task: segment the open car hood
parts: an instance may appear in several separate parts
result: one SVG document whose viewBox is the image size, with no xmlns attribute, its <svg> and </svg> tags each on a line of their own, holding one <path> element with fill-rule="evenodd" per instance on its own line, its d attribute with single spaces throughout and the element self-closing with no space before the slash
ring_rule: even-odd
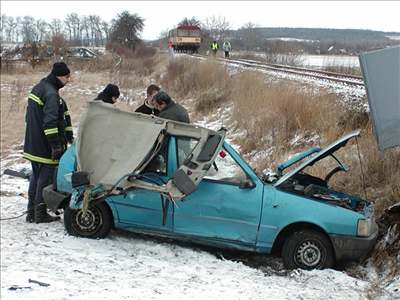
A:
<svg viewBox="0 0 400 300">
<path fill-rule="evenodd" d="M 309 155 L 316 153 L 316 154 L 301 164 L 296 168 L 290 172 L 281 177 L 273 186 L 278 186 L 296 174 L 300 172 L 305 168 L 312 165 L 316 162 L 332 154 L 339 149 L 346 145 L 349 140 L 360 135 L 360 129 L 352 132 L 345 135 L 321 150 L 318 148 L 312 148 L 308 151 L 302 152 L 301 154 L 306 153 L 297 157 L 300 159 L 294 159 L 296 162 Z M 280 165 L 281 166 L 285 166 L 291 162 L 291 160 Z M 278 168 L 279 170 L 279 165 Z"/>
<path fill-rule="evenodd" d="M 132 113 L 120 110 L 109 104 L 98 101 L 90 101 L 87 110 L 83 115 L 80 124 L 76 146 L 76 152 L 78 167 L 78 171 L 83 171 L 89 173 L 91 186 L 102 185 L 105 189 L 112 190 L 118 186 L 119 190 L 135 187 L 161 192 L 174 200 L 178 200 L 195 191 L 198 185 L 213 163 L 223 144 L 226 130 L 215 131 L 189 124 L 177 122 L 138 113 Z M 198 140 L 197 144 L 182 164 L 171 177 L 166 184 L 160 185 L 143 180 L 141 175 L 144 169 L 159 152 L 164 141 L 168 135 L 174 135 L 194 138 Z"/>
</svg>

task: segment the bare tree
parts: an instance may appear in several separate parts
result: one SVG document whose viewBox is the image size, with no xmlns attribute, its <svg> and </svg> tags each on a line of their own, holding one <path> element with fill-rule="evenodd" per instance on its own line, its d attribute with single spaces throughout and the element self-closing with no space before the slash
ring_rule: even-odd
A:
<svg viewBox="0 0 400 300">
<path fill-rule="evenodd" d="M 104 21 L 102 21 L 101 24 L 101 28 L 104 33 L 105 39 L 106 40 L 110 39 L 109 38 L 109 34 L 110 28 L 108 23 Z M 103 39 L 102 43 L 104 44 L 105 42 Z"/>
<path fill-rule="evenodd" d="M 8 27 L 8 32 L 7 37 L 8 35 L 8 41 L 17 41 L 18 39 L 17 32 L 17 28 L 18 24 L 14 18 L 12 17 L 8 17 L 7 21 Z"/>
<path fill-rule="evenodd" d="M 1 27 L 2 35 L 4 30 L 4 34 L 3 38 L 8 42 L 11 42 L 12 38 L 12 33 L 13 27 L 10 25 L 14 22 L 14 18 L 13 17 L 9 17 L 5 15 L 1 15 L 1 23 L 2 29 Z"/>
<path fill-rule="evenodd" d="M 36 21 L 36 32 L 37 36 L 36 41 L 40 41 L 39 42 L 43 41 L 46 37 L 47 34 L 48 24 L 43 20 L 40 19 Z"/>
<path fill-rule="evenodd" d="M 242 37 L 243 36 L 245 44 L 245 49 L 247 50 L 254 49 L 254 48 L 257 44 L 259 40 L 259 37 L 258 37 L 256 28 L 258 27 L 257 25 L 251 22 L 248 22 L 243 25 L 239 30 L 239 31 Z"/>
<path fill-rule="evenodd" d="M 70 19 L 68 14 L 64 21 L 65 27 L 68 34 L 68 38 L 70 42 L 72 40 L 73 32 L 73 23 L 71 19 L 71 17 Z"/>
<path fill-rule="evenodd" d="M 210 16 L 212 17 L 207 17 L 204 22 L 202 28 L 206 30 L 211 38 L 218 40 L 221 40 L 225 38 L 226 33 L 230 28 L 230 24 L 226 19 L 226 18 L 221 16 L 215 17 L 217 16 Z"/>
<path fill-rule="evenodd" d="M 81 30 L 82 34 L 83 32 L 85 33 L 84 38 L 82 35 L 81 39 L 83 40 L 82 44 L 87 46 L 90 45 L 90 24 L 89 19 L 87 16 L 83 16 L 81 19 Z"/>
<path fill-rule="evenodd" d="M 35 29 L 35 20 L 34 18 L 29 16 L 25 16 L 23 19 L 21 26 L 21 31 L 22 37 L 24 42 L 31 42 L 35 41 L 36 34 Z"/>
<path fill-rule="evenodd" d="M 19 42 L 23 39 L 21 37 L 22 35 L 22 17 L 18 16 L 15 19 L 14 39 L 15 42 Z"/>
<path fill-rule="evenodd" d="M 80 42 L 81 36 L 80 31 L 81 33 L 80 25 L 81 27 L 81 21 L 78 15 L 79 14 L 73 13 L 67 15 L 66 22 L 68 22 L 71 29 L 71 34 L 70 41 L 72 41 L 74 43 Z"/>
<path fill-rule="evenodd" d="M 95 15 L 89 15 L 88 20 L 89 18 L 89 24 L 91 35 L 91 39 L 93 43 L 94 40 L 94 44 L 97 46 L 99 45 L 101 40 L 102 40 L 102 32 L 100 26 L 101 20 L 99 16 Z"/>
<path fill-rule="evenodd" d="M 51 30 L 51 36 L 57 36 L 61 34 L 62 34 L 63 24 L 63 23 L 60 19 L 56 18 L 53 18 L 49 26 Z"/>
<path fill-rule="evenodd" d="M 1 14 L 1 29 L 0 40 L 2 43 L 5 39 L 6 35 L 6 30 L 7 22 L 6 24 L 7 18 L 7 17 L 5 14 Z"/>
</svg>

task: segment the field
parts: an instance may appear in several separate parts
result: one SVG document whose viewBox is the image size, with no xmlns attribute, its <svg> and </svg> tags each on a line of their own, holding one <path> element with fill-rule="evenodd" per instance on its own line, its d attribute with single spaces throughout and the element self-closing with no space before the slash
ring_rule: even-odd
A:
<svg viewBox="0 0 400 300">
<path fill-rule="evenodd" d="M 336 188 L 374 201 L 378 218 L 387 207 L 399 201 L 400 197 L 400 149 L 387 150 L 384 154 L 378 152 L 372 129 L 371 121 L 367 113 L 363 113 L 342 105 L 341 96 L 322 88 L 311 87 L 308 83 L 279 80 L 251 70 L 235 70 L 228 66 L 216 64 L 212 59 L 202 62 L 180 56 L 170 59 L 158 53 L 150 57 L 146 56 L 133 59 L 127 59 L 116 69 L 111 57 L 106 55 L 99 61 L 80 63 L 71 61 L 72 83 L 61 90 L 61 95 L 67 102 L 71 113 L 73 126 L 77 129 L 80 116 L 87 102 L 93 99 L 108 82 L 120 85 L 121 96 L 117 106 L 131 112 L 143 102 L 147 85 L 154 83 L 158 84 L 170 94 L 174 100 L 188 108 L 192 122 L 217 129 L 220 125 L 228 128 L 227 138 L 246 158 L 249 162 L 260 174 L 274 170 L 278 163 L 311 146 L 328 144 L 345 133 L 358 128 L 363 132 L 357 143 L 350 144 L 349 150 L 340 153 L 348 165 L 353 166 L 353 174 L 336 175 L 332 183 Z M 34 84 L 47 75 L 50 66 L 41 66 L 33 71 L 29 65 L 22 65 L 15 69 L 1 72 L 1 156 L 2 160 L 18 151 L 23 143 L 25 127 L 24 118 L 28 93 Z M 390 262 L 393 270 L 390 274 L 390 278 L 398 278 L 400 271 L 396 258 L 387 254 L 386 260 Z M 316 175 L 321 174 L 328 165 L 314 169 Z M 358 269 L 353 272 L 364 278 L 369 278 Z M 378 278 L 388 280 L 385 274 Z M 376 291 L 371 290 L 370 295 L 375 295 Z"/>
</svg>

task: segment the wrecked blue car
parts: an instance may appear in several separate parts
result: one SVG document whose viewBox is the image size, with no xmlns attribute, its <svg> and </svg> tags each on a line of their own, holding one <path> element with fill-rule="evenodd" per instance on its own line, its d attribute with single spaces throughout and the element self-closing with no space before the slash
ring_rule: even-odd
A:
<svg viewBox="0 0 400 300">
<path fill-rule="evenodd" d="M 225 140 L 225 129 L 215 131 L 193 125 L 176 122 L 145 115 L 121 111 L 107 104 L 91 102 L 79 128 L 79 134 L 76 144 L 70 147 L 60 160 L 56 182 L 44 189 L 44 199 L 51 210 L 64 209 L 64 225 L 69 234 L 82 237 L 105 238 L 112 228 L 184 240 L 222 248 L 231 248 L 262 253 L 281 253 L 285 267 L 310 269 L 332 267 L 337 261 L 361 259 L 373 248 L 377 235 L 377 227 L 374 221 L 372 204 L 360 198 L 335 191 L 329 187 L 329 181 L 338 171 L 347 172 L 349 168 L 340 161 L 334 153 L 360 134 L 358 130 L 346 135 L 324 148 L 315 147 L 299 154 L 279 166 L 273 176 L 259 176 Z M 336 166 L 322 178 L 307 174 L 307 169 L 325 159 L 332 159 Z"/>
</svg>

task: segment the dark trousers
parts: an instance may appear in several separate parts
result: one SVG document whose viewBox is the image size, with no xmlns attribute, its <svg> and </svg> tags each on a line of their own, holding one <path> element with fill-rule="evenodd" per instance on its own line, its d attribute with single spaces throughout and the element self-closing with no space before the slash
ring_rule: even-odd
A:
<svg viewBox="0 0 400 300">
<path fill-rule="evenodd" d="M 229 51 L 224 51 L 225 55 L 225 58 L 229 58 Z"/>
<path fill-rule="evenodd" d="M 39 204 L 43 203 L 43 197 L 42 193 L 44 188 L 45 187 L 53 182 L 53 179 L 55 168 L 54 166 L 44 164 L 35 162 L 31 162 L 32 168 L 32 173 L 30 177 L 29 189 L 28 190 L 28 210 L 32 209 Z"/>
</svg>

